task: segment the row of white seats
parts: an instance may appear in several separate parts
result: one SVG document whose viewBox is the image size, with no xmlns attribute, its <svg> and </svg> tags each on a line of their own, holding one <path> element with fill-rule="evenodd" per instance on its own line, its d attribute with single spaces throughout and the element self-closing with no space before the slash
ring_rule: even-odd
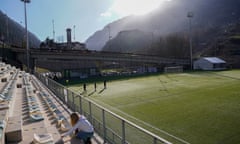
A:
<svg viewBox="0 0 240 144">
<path fill-rule="evenodd" d="M 15 67 L 11 67 L 9 64 L 1 63 L 0 66 L 0 76 L 3 76 L 13 69 L 17 69 Z"/>
<path fill-rule="evenodd" d="M 15 81 L 19 71 L 17 70 L 13 72 L 12 71 L 10 78 L 10 80 L 6 82 L 6 84 L 3 88 L 0 94 L 0 102 L 11 101 L 11 100 L 13 96 L 12 94 L 13 92 L 14 87 L 16 83 L 16 81 Z"/>
<path fill-rule="evenodd" d="M 29 74 L 25 75 L 24 75 L 23 79 L 26 86 L 27 100 L 28 101 L 29 113 L 30 116 L 32 121 L 37 121 L 44 120 L 44 119 L 41 112 L 39 105 L 36 98 L 36 89 L 38 89 L 35 84 L 32 80 L 33 75 L 27 75 Z M 40 134 L 34 133 L 33 135 L 33 139 L 32 143 L 35 144 L 54 144 L 54 140 L 52 134 L 48 133 Z"/>
<path fill-rule="evenodd" d="M 8 116 L 9 108 L 11 108 L 10 105 L 12 105 L 12 99 L 14 95 L 13 91 L 14 91 L 16 83 L 16 79 L 19 72 L 19 70 L 14 67 L 10 67 L 10 65 L 8 65 L 1 63 L 0 66 L 0 74 L 2 81 L 1 79 L 2 84 L 0 92 L 0 109 L 2 114 L 6 114 L 4 118 L 0 120 L 0 143 L 5 143 L 4 137 L 7 136 L 5 132 L 6 132 L 6 128 L 8 124 Z"/>
<path fill-rule="evenodd" d="M 44 87 L 43 89 L 39 81 L 34 78 L 33 81 L 33 85 L 38 88 L 39 94 L 40 96 L 44 101 L 48 107 L 49 111 L 53 114 L 54 117 L 57 122 L 57 125 L 61 128 L 59 129 L 63 132 L 68 130 L 72 127 L 71 126 L 68 120 L 67 119 L 57 107 L 55 103 L 54 103 L 50 97 L 50 95 L 44 91 Z"/>
<path fill-rule="evenodd" d="M 27 102 L 29 110 L 29 115 L 31 119 L 31 121 L 39 121 L 44 120 L 44 117 L 42 116 L 42 112 L 41 112 L 39 103 L 38 103 L 36 95 L 34 93 L 33 87 L 30 81 L 30 77 L 32 77 L 28 74 L 25 74 L 23 77 L 23 79 L 25 86 Z"/>
</svg>

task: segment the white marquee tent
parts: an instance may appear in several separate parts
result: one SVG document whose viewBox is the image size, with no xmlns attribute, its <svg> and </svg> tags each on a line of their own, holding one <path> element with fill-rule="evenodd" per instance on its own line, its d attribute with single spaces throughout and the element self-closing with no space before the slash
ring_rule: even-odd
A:
<svg viewBox="0 0 240 144">
<path fill-rule="evenodd" d="M 226 61 L 223 60 L 217 57 L 203 57 L 199 59 L 195 61 L 194 60 L 193 68 L 196 70 L 222 70 L 226 69 Z"/>
</svg>

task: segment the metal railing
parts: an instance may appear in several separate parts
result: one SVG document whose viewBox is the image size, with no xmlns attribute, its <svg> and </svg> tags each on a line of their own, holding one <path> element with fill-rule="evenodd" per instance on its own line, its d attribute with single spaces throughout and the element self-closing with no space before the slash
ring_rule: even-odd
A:
<svg viewBox="0 0 240 144">
<path fill-rule="evenodd" d="M 70 90 L 66 87 L 40 74 L 35 74 L 38 79 L 48 87 L 65 105 L 73 111 L 79 112 L 81 114 L 85 115 L 93 125 L 95 130 L 102 139 L 103 137 L 104 143 L 115 144 L 128 144 L 132 143 L 137 144 L 170 144 L 172 143 L 150 132 L 131 122 L 117 115 L 103 107 L 92 101 L 88 100 L 82 96 Z"/>
</svg>

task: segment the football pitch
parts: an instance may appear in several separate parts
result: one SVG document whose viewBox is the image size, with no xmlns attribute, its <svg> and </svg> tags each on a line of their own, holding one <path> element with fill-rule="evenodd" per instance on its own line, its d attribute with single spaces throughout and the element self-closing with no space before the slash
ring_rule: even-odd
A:
<svg viewBox="0 0 240 144">
<path fill-rule="evenodd" d="M 132 78 L 122 80 L 108 81 L 107 84 L 107 89 L 103 89 L 103 83 L 97 83 L 97 92 L 94 91 L 94 85 L 90 83 L 87 86 L 87 90 L 85 96 L 108 109 L 160 136 L 175 143 L 208 144 L 231 144 L 240 143 L 240 70 L 233 70 L 229 71 L 209 72 L 197 72 L 173 74 L 162 74 L 151 76 Z M 71 88 L 78 92 L 82 92 L 82 85 L 72 85 Z"/>
</svg>

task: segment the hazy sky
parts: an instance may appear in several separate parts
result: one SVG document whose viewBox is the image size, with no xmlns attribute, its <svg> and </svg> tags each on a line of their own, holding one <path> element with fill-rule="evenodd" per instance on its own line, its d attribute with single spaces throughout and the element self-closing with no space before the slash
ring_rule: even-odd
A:
<svg viewBox="0 0 240 144">
<path fill-rule="evenodd" d="M 104 26 L 113 21 L 128 15 L 134 14 L 139 15 L 144 14 L 156 8 L 160 5 L 163 0 L 31 0 L 31 4 L 27 4 L 28 29 L 36 35 L 41 40 L 45 40 L 46 37 L 53 38 L 53 21 L 54 19 L 55 35 L 55 40 L 58 41 L 64 37 L 64 41 L 66 41 L 66 28 L 72 28 L 72 39 L 74 39 L 74 25 L 75 27 L 75 40 L 83 42 L 96 31 L 102 29 Z M 11 18 L 17 22 L 24 26 L 24 4 L 19 0 L 1 0 L 0 5 L 0 9 Z"/>
</svg>

